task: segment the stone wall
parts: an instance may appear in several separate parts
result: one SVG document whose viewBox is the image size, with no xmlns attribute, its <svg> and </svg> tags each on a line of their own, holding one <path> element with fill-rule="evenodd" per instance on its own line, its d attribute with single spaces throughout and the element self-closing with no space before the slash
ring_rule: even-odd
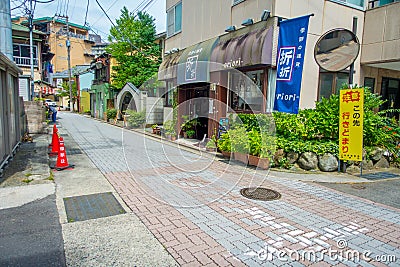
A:
<svg viewBox="0 0 400 267">
<path fill-rule="evenodd" d="M 307 152 L 301 153 L 291 152 L 285 153 L 282 149 L 278 149 L 274 156 L 274 163 L 275 167 L 291 168 L 292 169 L 300 168 L 304 170 L 318 170 L 326 172 L 338 171 L 338 159 L 335 155 L 328 153 L 319 156 L 313 152 Z M 362 162 L 364 170 L 370 170 L 374 169 L 389 168 L 392 164 L 394 168 L 399 166 L 394 163 L 392 155 L 387 151 L 381 148 L 377 147 L 368 153 L 363 148 L 363 156 L 364 160 Z M 348 161 L 346 163 L 348 173 L 356 173 L 360 172 L 360 162 Z"/>
<path fill-rule="evenodd" d="M 41 133 L 45 133 L 47 129 L 46 124 L 45 112 L 46 110 L 42 103 L 38 101 L 25 101 L 24 103 L 26 118 L 27 116 L 27 121 L 28 133 L 31 134 Z"/>
</svg>

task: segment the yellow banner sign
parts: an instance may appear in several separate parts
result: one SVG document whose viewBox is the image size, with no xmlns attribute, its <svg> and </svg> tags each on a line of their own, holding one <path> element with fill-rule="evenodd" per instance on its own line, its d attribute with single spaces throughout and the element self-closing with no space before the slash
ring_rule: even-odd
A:
<svg viewBox="0 0 400 267">
<path fill-rule="evenodd" d="M 343 160 L 362 161 L 363 133 L 363 116 L 364 94 L 364 88 L 358 88 L 356 89 L 346 89 L 340 91 L 339 127 L 339 159 Z"/>
</svg>

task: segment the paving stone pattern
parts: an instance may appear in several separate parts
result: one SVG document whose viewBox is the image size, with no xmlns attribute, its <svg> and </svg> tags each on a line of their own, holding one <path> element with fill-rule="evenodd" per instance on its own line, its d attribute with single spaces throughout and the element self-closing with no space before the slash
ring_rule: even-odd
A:
<svg viewBox="0 0 400 267">
<path fill-rule="evenodd" d="M 392 208 L 355 197 L 350 196 L 313 184 L 273 177 L 265 171 L 257 171 L 220 162 L 207 155 L 199 155 L 141 135 L 74 114 L 62 113 L 62 124 L 85 152 L 113 185 L 127 204 L 181 265 L 194 266 L 203 265 L 216 266 L 310 266 L 398 266 L 400 261 L 400 211 Z M 273 189 L 281 193 L 282 197 L 278 200 L 265 202 L 246 199 L 239 194 L 241 187 L 260 186 Z"/>
</svg>

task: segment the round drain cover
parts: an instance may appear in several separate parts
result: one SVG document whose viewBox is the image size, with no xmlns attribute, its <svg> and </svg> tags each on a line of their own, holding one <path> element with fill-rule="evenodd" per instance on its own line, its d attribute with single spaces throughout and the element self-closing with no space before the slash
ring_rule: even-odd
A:
<svg viewBox="0 0 400 267">
<path fill-rule="evenodd" d="M 244 188 L 240 190 L 241 195 L 245 197 L 250 199 L 267 201 L 280 199 L 281 195 L 281 194 L 276 191 L 270 189 L 259 187 L 255 188 Z"/>
</svg>

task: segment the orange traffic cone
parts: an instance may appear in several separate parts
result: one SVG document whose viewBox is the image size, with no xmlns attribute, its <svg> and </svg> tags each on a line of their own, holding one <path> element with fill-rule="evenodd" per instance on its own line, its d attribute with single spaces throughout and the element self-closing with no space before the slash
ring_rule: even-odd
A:
<svg viewBox="0 0 400 267">
<path fill-rule="evenodd" d="M 66 152 L 64 144 L 64 141 L 62 137 L 60 137 L 59 140 L 59 148 L 57 160 L 56 164 L 54 167 L 55 170 L 60 171 L 62 170 L 74 168 L 74 165 L 69 165 L 67 158 Z"/>
<path fill-rule="evenodd" d="M 56 140 L 58 143 L 58 135 L 56 138 L 55 135 L 58 131 L 57 126 L 56 128 L 56 124 L 54 124 L 53 127 L 52 138 L 52 142 L 50 143 L 48 147 L 54 146 L 53 145 Z"/>
<path fill-rule="evenodd" d="M 50 156 L 54 156 L 58 155 L 59 151 L 59 136 L 58 131 L 54 134 L 53 135 L 53 139 L 52 137 L 53 143 L 52 141 L 51 151 L 49 153 Z"/>
</svg>

